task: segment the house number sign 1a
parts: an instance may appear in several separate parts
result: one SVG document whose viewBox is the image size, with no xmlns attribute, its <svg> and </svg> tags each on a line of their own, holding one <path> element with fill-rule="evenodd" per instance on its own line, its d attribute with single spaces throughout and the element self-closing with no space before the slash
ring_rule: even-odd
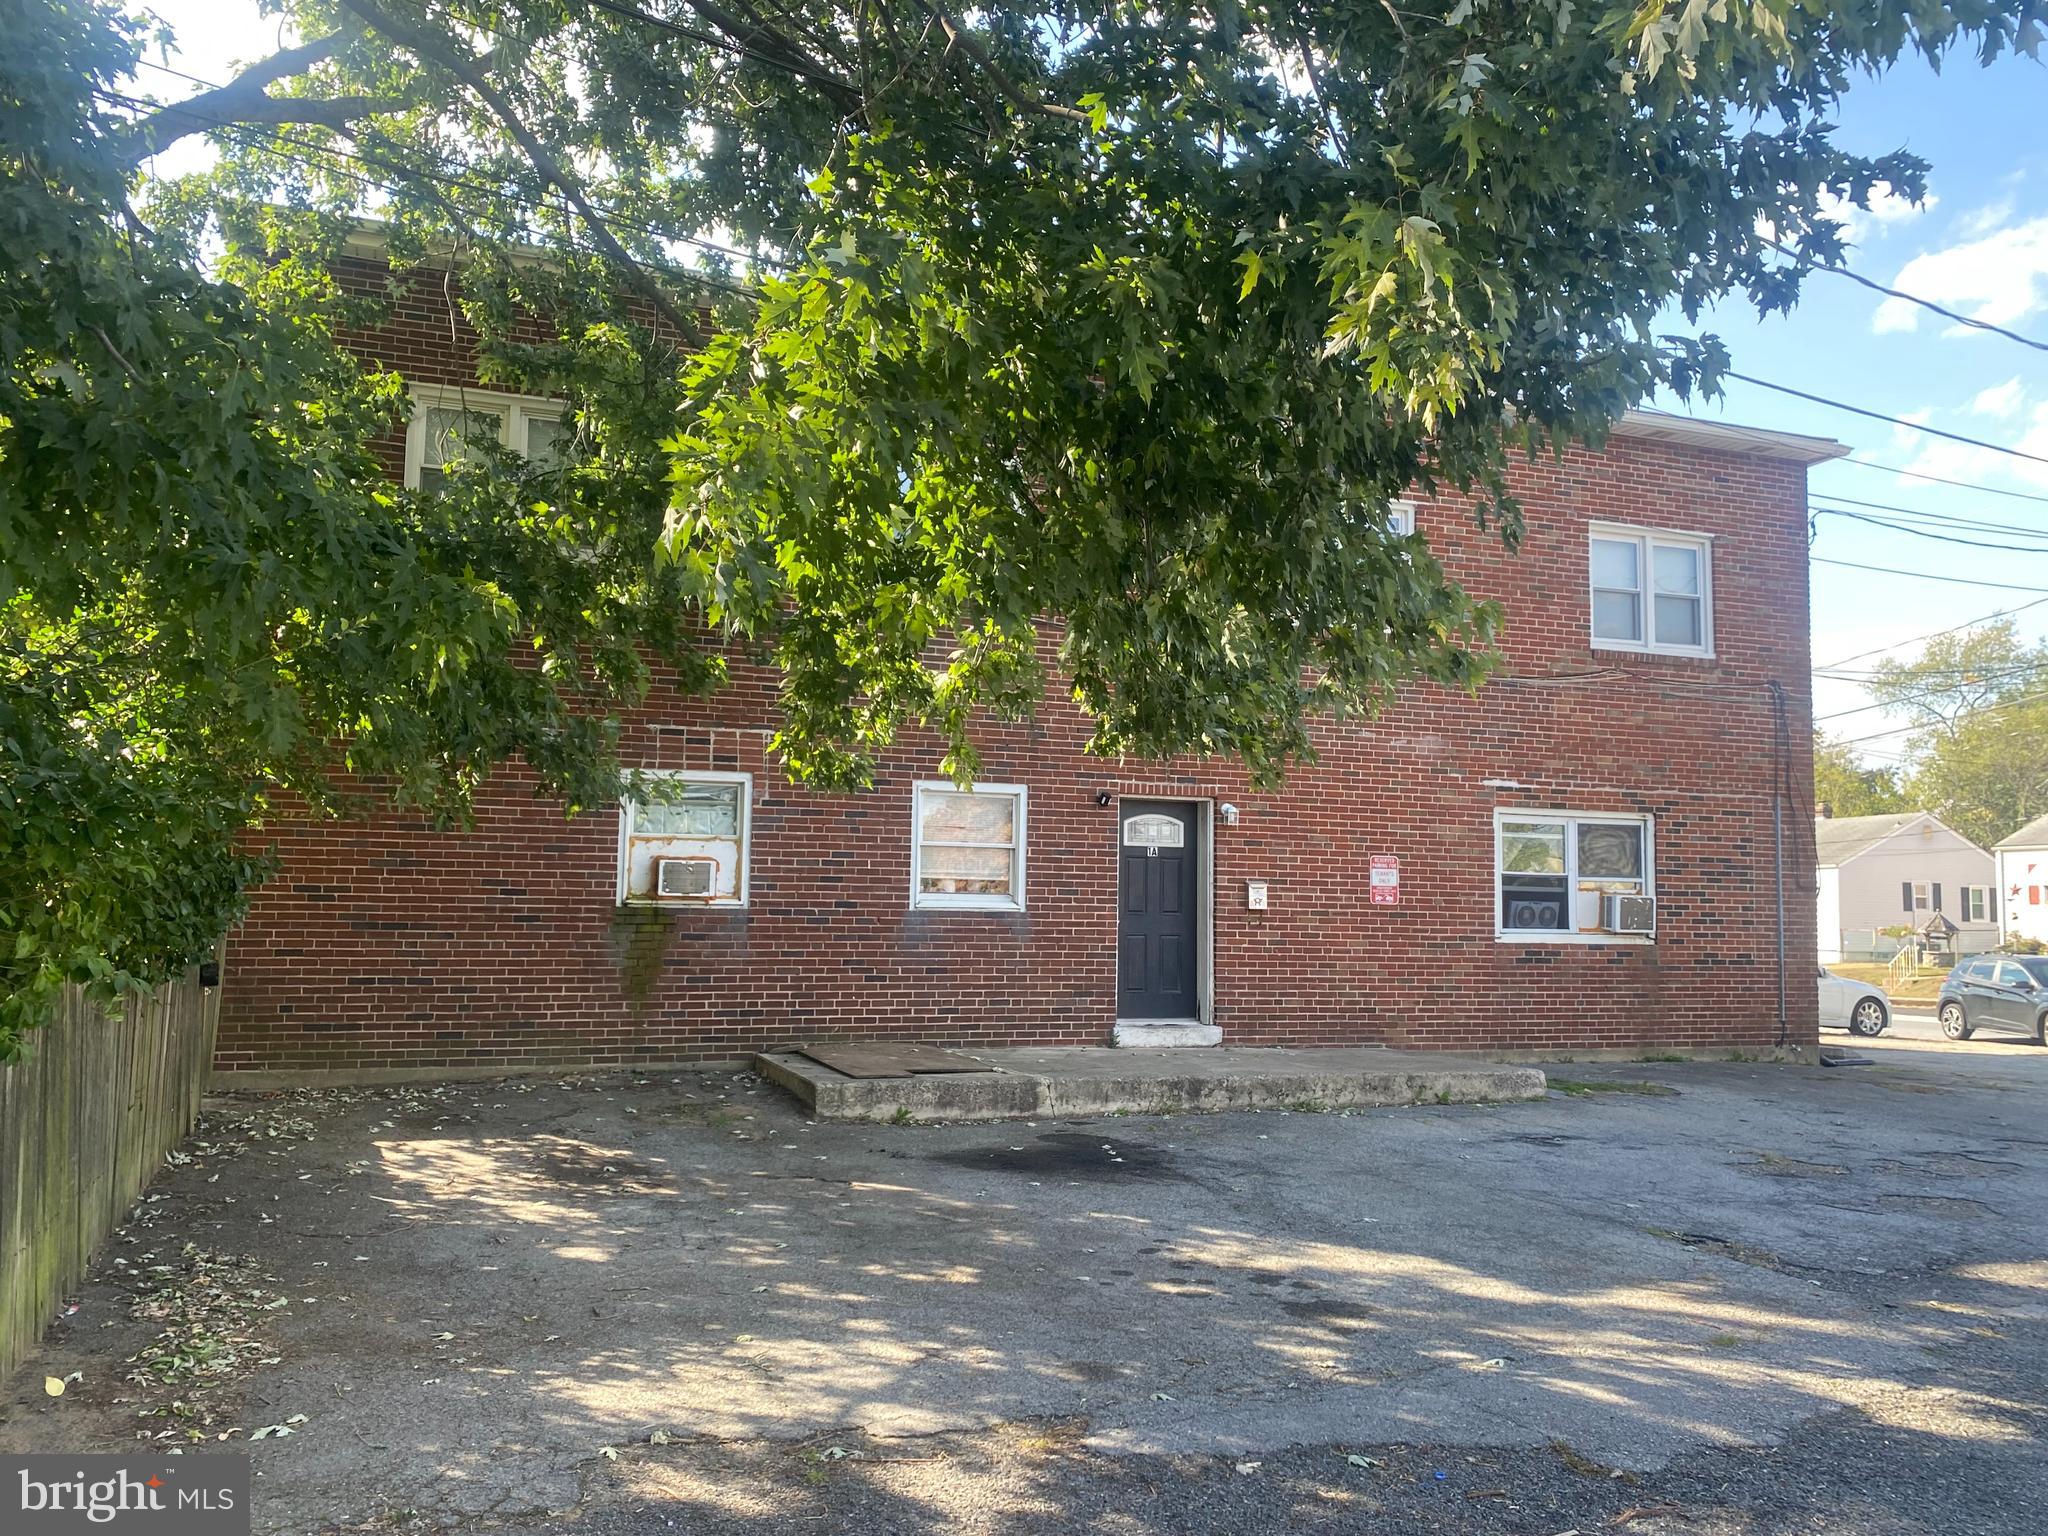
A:
<svg viewBox="0 0 2048 1536">
<path fill-rule="evenodd" d="M 1185 826 L 1178 817 L 1152 813 L 1131 816 L 1124 820 L 1122 841 L 1126 847 L 1143 847 L 1148 857 L 1156 857 L 1160 848 L 1179 848 L 1184 846 Z"/>
</svg>

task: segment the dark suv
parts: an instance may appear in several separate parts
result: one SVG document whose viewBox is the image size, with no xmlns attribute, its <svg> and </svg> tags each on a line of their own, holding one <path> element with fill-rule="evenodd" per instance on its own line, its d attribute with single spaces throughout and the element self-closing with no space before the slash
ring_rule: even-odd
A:
<svg viewBox="0 0 2048 1536">
<path fill-rule="evenodd" d="M 1967 1040 L 1980 1028 L 2020 1034 L 2048 1046 L 2048 956 L 2020 956 L 1993 953 L 1977 955 L 1959 962 L 1950 973 L 1939 993 L 1938 1017 L 1944 1034 L 1950 1039 Z"/>
</svg>

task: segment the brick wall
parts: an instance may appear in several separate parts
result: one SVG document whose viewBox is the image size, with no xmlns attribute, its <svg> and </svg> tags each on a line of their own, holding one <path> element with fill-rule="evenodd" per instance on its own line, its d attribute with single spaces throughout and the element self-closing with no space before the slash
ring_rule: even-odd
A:
<svg viewBox="0 0 2048 1536">
<path fill-rule="evenodd" d="M 734 688 L 707 700 L 661 692 L 627 725 L 624 754 L 637 767 L 742 769 L 754 775 L 750 906 L 745 910 L 623 911 L 616 906 L 617 812 L 565 817 L 514 767 L 485 789 L 473 832 L 435 833 L 404 817 L 341 824 L 286 820 L 267 829 L 283 863 L 232 940 L 217 1062 L 221 1070 L 623 1063 L 719 1058 L 811 1036 L 903 1034 L 950 1043 L 1106 1043 L 1115 1018 L 1119 810 L 1096 795 L 1230 801 L 1241 820 L 1214 828 L 1213 1015 L 1227 1042 L 1538 1050 L 1771 1048 L 1778 1040 L 1772 843 L 1773 719 L 1767 681 L 1785 688 L 1796 798 L 1785 803 L 1788 1043 L 1815 1041 L 1809 669 L 1803 468 L 1778 460 L 1619 436 L 1607 451 L 1521 469 L 1529 538 L 1510 556 L 1456 504 L 1423 504 L 1417 523 L 1456 576 L 1506 607 L 1508 670 L 1528 680 L 1492 683 L 1476 698 L 1418 687 L 1375 723 L 1321 728 L 1321 760 L 1274 793 L 1254 793 L 1228 763 L 1121 764 L 1083 757 L 1087 726 L 1056 687 L 1032 724 L 987 729 L 984 777 L 1029 785 L 1027 911 L 1017 914 L 910 910 L 910 785 L 937 776 L 938 744 L 913 733 L 889 756 L 871 793 L 832 796 L 789 786 L 765 756 L 774 679 L 739 667 Z M 1501 806 L 1653 815 L 1658 932 L 1654 945 L 1495 941 L 1492 813 Z M 1624 656 L 1589 648 L 1586 538 L 1593 519 L 1713 535 L 1714 660 Z M 1377 852 L 1401 858 L 1401 905 L 1368 904 L 1367 861 Z M 1269 910 L 1246 911 L 1244 882 L 1268 882 Z"/>
</svg>

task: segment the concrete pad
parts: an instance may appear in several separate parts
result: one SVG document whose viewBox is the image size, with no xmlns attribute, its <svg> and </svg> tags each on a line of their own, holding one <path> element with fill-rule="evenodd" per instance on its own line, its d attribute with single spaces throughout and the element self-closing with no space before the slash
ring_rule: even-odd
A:
<svg viewBox="0 0 2048 1536">
<path fill-rule="evenodd" d="M 1327 1109 L 1533 1100 L 1546 1094 L 1546 1076 L 1536 1067 L 1487 1063 L 1456 1056 L 1372 1048 L 1294 1049 L 1238 1047 L 1201 1050 L 1068 1047 L 991 1049 L 958 1053 L 987 1065 L 987 1072 L 856 1080 L 794 1053 L 765 1053 L 753 1059 L 756 1072 L 795 1095 L 820 1120 L 980 1121 L 1141 1113 L 1154 1114 L 1309 1107 Z"/>
</svg>

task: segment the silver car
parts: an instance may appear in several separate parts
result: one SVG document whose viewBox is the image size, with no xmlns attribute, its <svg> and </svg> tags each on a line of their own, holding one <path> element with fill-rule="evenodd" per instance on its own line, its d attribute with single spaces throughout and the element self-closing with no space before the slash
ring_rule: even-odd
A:
<svg viewBox="0 0 2048 1536">
<path fill-rule="evenodd" d="M 1822 1028 L 1842 1028 L 1861 1037 L 1875 1037 L 1885 1030 L 1889 1022 L 1889 999 L 1881 988 L 1838 975 L 1823 967 L 1819 971 L 1819 1023 Z"/>
</svg>

